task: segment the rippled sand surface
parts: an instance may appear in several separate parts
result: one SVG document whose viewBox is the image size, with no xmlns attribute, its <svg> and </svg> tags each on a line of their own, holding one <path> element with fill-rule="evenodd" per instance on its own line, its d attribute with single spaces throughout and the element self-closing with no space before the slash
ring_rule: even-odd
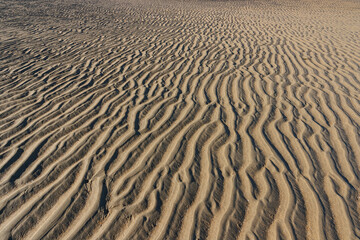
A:
<svg viewBox="0 0 360 240">
<path fill-rule="evenodd" d="M 137 2 L 54 0 L 0 0 L 0 239 L 217 239 L 221 240 L 308 239 L 360 239 L 360 1 L 270 1 L 141 3 Z"/>
</svg>

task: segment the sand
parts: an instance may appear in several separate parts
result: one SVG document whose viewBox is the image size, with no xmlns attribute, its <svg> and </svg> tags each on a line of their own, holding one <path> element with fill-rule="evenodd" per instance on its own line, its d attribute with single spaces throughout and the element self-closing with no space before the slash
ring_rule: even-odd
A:
<svg viewBox="0 0 360 240">
<path fill-rule="evenodd" d="M 345 239 L 360 239 L 360 1 L 296 1 L 174 2 L 90 1 L 0 0 L 0 239 L 249 239 Z"/>
</svg>

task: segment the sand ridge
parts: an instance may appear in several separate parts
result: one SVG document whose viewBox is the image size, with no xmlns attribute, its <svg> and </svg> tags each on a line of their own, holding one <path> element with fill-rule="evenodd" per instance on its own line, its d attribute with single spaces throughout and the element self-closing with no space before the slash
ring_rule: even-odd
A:
<svg viewBox="0 0 360 240">
<path fill-rule="evenodd" d="M 0 1 L 0 239 L 360 239 L 360 39 L 360 4 L 355 1 L 311 1 L 197 2 L 158 3 L 106 1 Z"/>
</svg>

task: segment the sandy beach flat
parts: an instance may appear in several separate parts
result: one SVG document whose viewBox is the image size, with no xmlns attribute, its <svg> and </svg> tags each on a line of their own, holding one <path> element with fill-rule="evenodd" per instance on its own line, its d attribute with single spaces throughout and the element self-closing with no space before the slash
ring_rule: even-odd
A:
<svg viewBox="0 0 360 240">
<path fill-rule="evenodd" d="M 0 0 L 0 239 L 93 239 L 155 239 L 216 239 L 223 240 L 306 239 L 313 240 L 332 239 L 353 240 L 360 239 L 360 2 L 333 0 L 206 1 L 58 0 Z"/>
</svg>

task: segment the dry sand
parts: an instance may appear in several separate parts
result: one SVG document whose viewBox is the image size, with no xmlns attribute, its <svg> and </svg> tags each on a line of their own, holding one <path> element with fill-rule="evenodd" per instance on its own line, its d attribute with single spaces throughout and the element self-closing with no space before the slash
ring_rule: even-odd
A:
<svg viewBox="0 0 360 240">
<path fill-rule="evenodd" d="M 0 0 L 0 239 L 239 239 L 342 239 L 360 239 L 360 1 L 284 1 L 194 2 L 140 3 L 108 1 L 88 1 Z"/>
</svg>

